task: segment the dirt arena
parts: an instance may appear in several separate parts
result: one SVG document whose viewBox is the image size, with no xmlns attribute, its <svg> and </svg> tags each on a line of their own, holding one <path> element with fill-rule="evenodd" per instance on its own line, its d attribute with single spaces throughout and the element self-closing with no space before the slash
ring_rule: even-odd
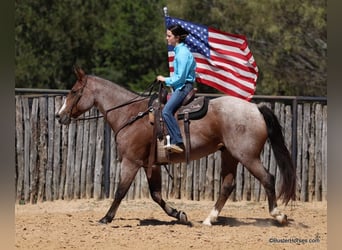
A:
<svg viewBox="0 0 342 250">
<path fill-rule="evenodd" d="M 316 249 L 327 249 L 327 202 L 301 203 L 297 202 L 286 207 L 278 206 L 289 217 L 289 224 L 285 226 L 280 226 L 269 216 L 267 202 L 227 202 L 221 213 L 217 222 L 210 227 L 201 224 L 212 208 L 214 202 L 202 201 L 168 200 L 175 208 L 185 211 L 190 221 L 189 225 L 180 224 L 174 219 L 166 215 L 159 206 L 151 200 L 137 200 L 123 201 L 112 224 L 102 225 L 97 223 L 98 219 L 102 218 L 111 204 L 111 200 L 75 200 L 71 201 L 62 201 L 46 202 L 33 205 L 15 205 L 15 211 L 16 221 L 15 226 L 16 234 L 15 249 L 114 249 L 184 249 Z"/>
</svg>

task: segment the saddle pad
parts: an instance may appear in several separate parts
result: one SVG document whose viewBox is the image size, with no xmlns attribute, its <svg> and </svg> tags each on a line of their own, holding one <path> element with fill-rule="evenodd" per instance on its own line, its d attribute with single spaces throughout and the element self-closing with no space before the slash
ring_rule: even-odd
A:
<svg viewBox="0 0 342 250">
<path fill-rule="evenodd" d="M 180 107 L 177 113 L 177 117 L 179 121 L 180 120 L 184 119 L 184 113 L 187 112 L 189 113 L 189 119 L 192 120 L 196 120 L 201 118 L 205 116 L 208 110 L 209 99 L 203 96 L 202 96 L 194 99 L 192 102 L 185 106 Z"/>
</svg>

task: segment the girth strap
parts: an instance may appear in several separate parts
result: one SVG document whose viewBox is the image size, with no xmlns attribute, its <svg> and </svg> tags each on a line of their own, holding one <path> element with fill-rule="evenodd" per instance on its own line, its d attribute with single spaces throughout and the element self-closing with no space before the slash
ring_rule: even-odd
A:
<svg viewBox="0 0 342 250">
<path fill-rule="evenodd" d="M 155 162 L 156 158 L 156 149 L 157 141 L 158 139 L 162 139 L 163 137 L 162 129 L 160 120 L 161 116 L 161 112 L 160 105 L 157 106 L 154 113 L 154 122 L 152 139 L 151 144 L 149 157 L 147 169 L 147 178 L 150 179 L 152 174 L 152 167 Z"/>
<path fill-rule="evenodd" d="M 185 150 L 186 164 L 188 165 L 190 161 L 190 152 L 191 148 L 190 141 L 190 133 L 189 124 L 190 126 L 189 112 L 184 112 L 184 128 L 186 141 Z"/>
</svg>

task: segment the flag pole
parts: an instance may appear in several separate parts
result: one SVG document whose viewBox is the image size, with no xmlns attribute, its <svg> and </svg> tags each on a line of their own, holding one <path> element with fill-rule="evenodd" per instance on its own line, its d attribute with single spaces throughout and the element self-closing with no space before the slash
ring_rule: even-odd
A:
<svg viewBox="0 0 342 250">
<path fill-rule="evenodd" d="M 165 17 L 168 16 L 168 8 L 166 6 L 163 8 L 164 14 Z"/>
<path fill-rule="evenodd" d="M 164 17 L 164 18 L 169 16 L 168 13 L 168 9 L 167 6 L 163 7 Z M 165 28 L 167 28 L 166 25 L 167 27 L 166 22 L 166 18 L 165 21 Z M 174 89 L 170 88 L 170 91 L 173 92 L 173 90 Z M 168 46 L 167 44 L 167 48 L 168 50 Z M 169 74 L 172 75 L 172 73 Z"/>
</svg>

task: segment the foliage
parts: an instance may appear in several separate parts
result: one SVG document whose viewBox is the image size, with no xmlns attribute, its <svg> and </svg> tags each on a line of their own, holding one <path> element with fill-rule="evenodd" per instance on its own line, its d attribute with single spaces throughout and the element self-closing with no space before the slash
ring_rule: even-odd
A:
<svg viewBox="0 0 342 250">
<path fill-rule="evenodd" d="M 326 0 L 276 0 L 272 1 L 264 0 L 176 0 L 170 1 L 156 0 L 134 1 L 105 0 L 101 1 L 91 0 L 64 0 L 54 1 L 50 0 L 22 1 L 15 0 L 15 43 L 16 87 L 51 88 L 70 88 L 75 79 L 72 70 L 73 64 L 80 64 L 87 72 L 109 79 L 133 90 L 140 91 L 155 79 L 156 74 L 168 74 L 164 23 L 162 8 L 167 5 L 170 15 L 214 27 L 228 32 L 246 35 L 260 71 L 257 87 L 257 94 L 270 95 L 311 95 L 326 96 L 327 61 Z M 217 92 L 213 89 L 203 85 L 199 86 L 201 92 Z"/>
<path fill-rule="evenodd" d="M 327 61 L 326 0 L 304 0 L 300 1 L 280 0 L 271 1 L 267 0 L 208 0 L 204 1 L 198 0 L 187 1 L 183 0 L 172 1 L 169 7 L 169 12 L 175 16 L 212 26 L 228 32 L 246 35 L 251 50 L 259 68 L 259 75 L 256 94 L 269 95 L 294 95 L 327 96 Z"/>
<path fill-rule="evenodd" d="M 72 68 L 74 64 L 80 65 L 89 73 L 96 74 L 120 83 L 125 86 L 137 84 L 147 77 L 150 82 L 153 71 L 153 77 L 164 62 L 166 68 L 165 58 L 160 56 L 165 48 L 165 44 L 161 32 L 163 25 L 162 2 L 151 0 L 142 2 L 134 1 L 101 1 L 91 0 L 87 1 L 77 0 L 70 1 L 66 0 L 55 1 L 38 0 L 34 1 L 15 1 L 15 33 L 16 53 L 15 57 L 16 69 L 16 87 L 55 88 L 69 88 L 74 79 Z"/>
</svg>

